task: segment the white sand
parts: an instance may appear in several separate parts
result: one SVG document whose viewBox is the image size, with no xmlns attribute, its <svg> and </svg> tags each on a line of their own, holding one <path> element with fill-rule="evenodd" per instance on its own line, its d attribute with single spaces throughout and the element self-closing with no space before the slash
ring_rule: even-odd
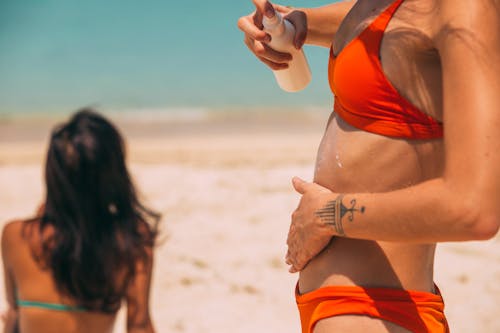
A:
<svg viewBox="0 0 500 333">
<path fill-rule="evenodd" d="M 243 122 L 229 130 L 222 126 L 216 131 L 208 131 L 198 124 L 198 130 L 183 131 L 177 126 L 163 132 L 161 126 L 153 130 L 150 123 L 143 124 L 140 131 L 131 124 L 123 123 L 130 147 L 131 171 L 146 201 L 165 216 L 162 225 L 163 240 L 156 253 L 151 306 L 153 318 L 158 332 L 249 332 L 301 332 L 293 292 L 297 276 L 289 274 L 283 260 L 290 215 L 299 200 L 289 181 L 294 174 L 309 180 L 312 175 L 315 153 L 321 135 L 324 119 L 308 121 L 305 132 L 297 129 L 300 122 L 286 130 L 272 130 Z M 480 332 L 489 333 L 500 332 L 500 237 L 486 242 L 442 244 L 438 250 L 435 279 L 445 298 L 448 319 L 453 333 Z M 37 129 L 27 126 L 0 122 L 0 172 L 0 219 L 2 223 L 12 219 L 29 215 L 43 198 L 42 168 L 46 131 L 51 122 Z M 125 332 L 122 312 L 115 332 Z M 0 309 L 5 307 L 3 290 L 0 294 Z M 26 128 L 31 128 L 28 135 L 24 135 Z"/>
</svg>

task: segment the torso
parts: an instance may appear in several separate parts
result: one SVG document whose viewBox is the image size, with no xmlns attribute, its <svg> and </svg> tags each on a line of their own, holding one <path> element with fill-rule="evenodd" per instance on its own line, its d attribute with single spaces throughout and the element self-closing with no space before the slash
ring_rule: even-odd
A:
<svg viewBox="0 0 500 333">
<path fill-rule="evenodd" d="M 395 139 L 362 131 L 349 125 L 333 113 L 329 121 L 317 155 L 315 175 L 315 182 L 338 193 L 385 192 L 417 184 L 429 179 L 439 177 L 443 171 L 443 149 L 442 140 L 413 140 Z M 433 272 L 434 244 L 403 244 L 341 238 L 334 238 L 328 247 L 301 272 L 299 284 L 301 294 L 328 285 L 358 285 L 370 287 L 388 287 L 427 291 L 433 291 Z M 421 110 L 438 120 L 442 119 L 441 70 L 439 57 L 433 48 L 430 38 L 433 0 L 405 0 L 389 23 L 381 45 L 380 56 L 384 74 L 401 95 Z M 382 11 L 394 1 L 380 1 L 359 0 L 344 21 L 335 37 L 333 50 L 336 55 Z"/>
</svg>

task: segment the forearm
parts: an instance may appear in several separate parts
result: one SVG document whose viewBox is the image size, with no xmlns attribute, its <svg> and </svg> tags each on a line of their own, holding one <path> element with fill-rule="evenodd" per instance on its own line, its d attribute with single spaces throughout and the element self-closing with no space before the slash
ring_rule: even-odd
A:
<svg viewBox="0 0 500 333">
<path fill-rule="evenodd" d="M 356 1 L 345 1 L 316 8 L 305 8 L 297 9 L 304 12 L 307 17 L 308 29 L 306 43 L 307 44 L 326 47 L 330 47 L 334 37 L 342 21 Z"/>
<path fill-rule="evenodd" d="M 133 278 L 129 283 L 126 299 L 127 299 L 127 333 L 154 333 L 155 331 L 150 314 L 149 307 L 149 301 L 153 264 L 153 247 L 147 246 L 144 248 L 146 256 L 137 260 L 135 274 Z"/>
<path fill-rule="evenodd" d="M 465 193 L 451 187 L 442 179 L 435 179 L 418 185 L 387 193 L 376 193 L 346 194 L 341 198 L 342 208 L 336 212 L 334 217 L 329 219 L 329 230 L 333 235 L 345 237 L 386 241 L 427 243 L 449 241 L 458 241 L 488 239 L 494 236 L 498 229 L 498 217 L 493 214 L 488 214 L 492 211 L 482 206 L 482 199 L 472 191 Z M 336 193 L 329 196 L 335 199 L 328 201 L 331 206 L 337 200 L 337 207 L 341 207 L 338 201 L 340 197 Z M 322 218 L 325 223 L 328 219 Z"/>
</svg>

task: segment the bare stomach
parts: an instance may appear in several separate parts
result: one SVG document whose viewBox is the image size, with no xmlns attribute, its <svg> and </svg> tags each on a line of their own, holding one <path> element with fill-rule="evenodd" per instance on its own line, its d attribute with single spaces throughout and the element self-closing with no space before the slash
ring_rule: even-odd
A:
<svg viewBox="0 0 500 333">
<path fill-rule="evenodd" d="M 332 113 L 319 149 L 316 163 L 315 182 L 337 193 L 386 192 L 410 186 L 441 175 L 443 167 L 442 143 L 438 140 L 426 141 L 409 141 L 384 137 L 354 129 Z M 327 285 L 356 285 L 368 287 L 379 287 L 402 288 L 410 290 L 433 291 L 433 265 L 435 244 L 419 244 L 379 242 L 345 238 L 333 238 L 329 245 L 316 257 L 312 260 L 300 274 L 299 287 L 301 293 L 305 293 Z"/>
</svg>

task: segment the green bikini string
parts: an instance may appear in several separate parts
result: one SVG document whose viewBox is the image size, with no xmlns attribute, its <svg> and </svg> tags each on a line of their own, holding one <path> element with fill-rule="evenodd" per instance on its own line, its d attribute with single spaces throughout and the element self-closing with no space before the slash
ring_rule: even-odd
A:
<svg viewBox="0 0 500 333">
<path fill-rule="evenodd" d="M 46 309 L 50 310 L 67 311 L 75 311 L 77 312 L 86 311 L 85 307 L 79 306 L 75 306 L 53 303 L 39 302 L 35 301 L 17 300 L 17 305 L 21 307 L 33 307 Z"/>
<path fill-rule="evenodd" d="M 32 307 L 46 309 L 50 310 L 65 311 L 69 311 L 78 312 L 87 311 L 86 307 L 80 306 L 75 306 L 55 303 L 51 303 L 35 301 L 21 300 L 18 296 L 17 287 L 14 291 L 15 295 L 16 301 L 17 306 L 22 307 Z"/>
</svg>

